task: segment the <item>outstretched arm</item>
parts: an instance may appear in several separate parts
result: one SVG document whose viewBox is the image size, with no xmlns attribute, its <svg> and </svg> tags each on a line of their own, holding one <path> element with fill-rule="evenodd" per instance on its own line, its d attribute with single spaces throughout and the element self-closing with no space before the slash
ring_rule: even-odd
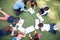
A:
<svg viewBox="0 0 60 40">
<path fill-rule="evenodd" d="M 32 39 L 31 33 L 30 35 L 29 33 L 29 38 Z"/>
<path fill-rule="evenodd" d="M 1 9 L 0 7 L 0 11 L 3 15 L 7 14 L 5 12 L 1 10 Z"/>
</svg>

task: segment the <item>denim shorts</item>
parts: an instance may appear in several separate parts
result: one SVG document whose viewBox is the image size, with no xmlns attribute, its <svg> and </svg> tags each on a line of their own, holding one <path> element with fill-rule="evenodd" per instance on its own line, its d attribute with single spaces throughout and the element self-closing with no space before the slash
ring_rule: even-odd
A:
<svg viewBox="0 0 60 40">
<path fill-rule="evenodd" d="M 55 27 L 53 26 L 57 24 L 52 23 L 54 24 L 50 24 L 50 32 L 54 34 L 56 34 L 57 30 L 52 29 Z"/>
</svg>

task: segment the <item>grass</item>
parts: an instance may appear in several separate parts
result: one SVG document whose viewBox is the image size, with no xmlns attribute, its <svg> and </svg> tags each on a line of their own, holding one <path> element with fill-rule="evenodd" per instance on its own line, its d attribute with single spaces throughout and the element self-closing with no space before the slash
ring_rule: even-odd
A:
<svg viewBox="0 0 60 40">
<path fill-rule="evenodd" d="M 59 0 L 46 0 L 48 1 L 44 0 L 37 0 L 38 4 L 38 8 L 37 6 L 35 10 L 36 12 L 35 14 L 31 15 L 30 13 L 26 12 L 22 13 L 19 17 L 23 18 L 25 21 L 23 25 L 24 28 L 26 28 L 32 25 L 34 25 L 34 22 L 37 17 L 36 18 L 36 13 L 39 13 L 38 12 L 39 8 L 40 8 L 44 5 L 48 5 L 50 7 L 50 11 L 48 15 L 49 16 L 44 17 L 45 21 L 44 19 L 44 23 L 58 23 L 59 25 L 60 21 L 60 5 Z M 16 17 L 16 16 L 13 10 L 13 7 L 14 3 L 18 0 L 0 0 L 0 8 L 1 8 L 6 12 L 11 15 Z M 50 32 L 45 32 L 47 31 L 42 32 L 39 30 L 36 31 L 42 34 L 42 35 L 40 39 L 41 40 L 60 40 L 60 31 L 58 31 L 56 35 L 51 34 Z M 2 29 L 8 26 L 10 23 L 9 23 L 5 21 L 0 20 L 0 29 Z M 0 37 L 0 40 L 12 40 L 13 36 L 12 38 L 9 34 L 8 36 Z M 28 35 L 27 36 L 27 37 L 21 40 L 29 40 Z M 0 16 L 3 16 L 1 13 Z M 33 32 L 32 31 L 32 33 L 33 33 Z"/>
</svg>

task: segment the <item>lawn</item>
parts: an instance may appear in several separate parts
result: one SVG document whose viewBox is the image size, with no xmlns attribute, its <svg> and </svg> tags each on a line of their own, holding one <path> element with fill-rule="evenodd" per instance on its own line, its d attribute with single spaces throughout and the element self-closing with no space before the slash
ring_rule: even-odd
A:
<svg viewBox="0 0 60 40">
<path fill-rule="evenodd" d="M 50 7 L 50 11 L 48 15 L 48 16 L 42 18 L 46 19 L 44 21 L 44 23 L 55 23 L 60 24 L 60 2 L 59 4 L 60 0 L 37 0 L 38 6 L 39 7 L 36 7 L 35 11 L 37 12 L 32 15 L 30 13 L 26 12 L 24 12 L 20 15 L 18 16 L 25 20 L 24 24 L 23 25 L 24 28 L 26 28 L 32 25 L 34 25 L 35 21 L 35 19 L 37 19 L 36 15 L 38 12 L 39 8 L 40 8 L 44 5 L 48 5 Z M 14 3 L 18 0 L 0 0 L 0 8 L 1 8 L 6 12 L 11 15 L 16 17 L 16 16 L 13 10 L 13 7 Z M 43 31 L 45 32 L 42 32 L 39 30 L 36 31 L 42 34 L 42 35 L 40 39 L 41 40 L 60 40 L 60 32 L 59 29 L 56 35 L 55 35 L 49 32 Z M 8 26 L 10 23 L 9 23 L 5 21 L 0 20 L 0 29 L 2 29 Z M 12 38 L 9 34 L 8 36 L 0 37 L 0 40 L 12 40 L 13 36 Z M 29 40 L 28 35 L 27 36 L 27 37 L 21 40 Z M 1 13 L 0 16 L 3 16 Z M 33 33 L 32 31 L 31 35 Z"/>
</svg>

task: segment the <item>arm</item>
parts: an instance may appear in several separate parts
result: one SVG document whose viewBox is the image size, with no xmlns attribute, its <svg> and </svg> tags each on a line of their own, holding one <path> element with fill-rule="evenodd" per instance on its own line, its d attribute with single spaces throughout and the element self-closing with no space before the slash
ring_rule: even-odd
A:
<svg viewBox="0 0 60 40">
<path fill-rule="evenodd" d="M 1 10 L 1 9 L 0 7 L 0 12 L 5 15 L 6 13 L 5 12 Z"/>
<path fill-rule="evenodd" d="M 26 36 L 26 34 L 22 32 L 21 33 L 23 38 L 27 37 Z"/>
<path fill-rule="evenodd" d="M 34 34 L 37 34 L 36 30 L 35 32 L 34 30 Z"/>
<path fill-rule="evenodd" d="M 32 39 L 31 33 L 30 35 L 29 33 L 29 38 Z"/>
<path fill-rule="evenodd" d="M 23 6 L 22 9 L 23 11 L 27 11 Z"/>
</svg>

